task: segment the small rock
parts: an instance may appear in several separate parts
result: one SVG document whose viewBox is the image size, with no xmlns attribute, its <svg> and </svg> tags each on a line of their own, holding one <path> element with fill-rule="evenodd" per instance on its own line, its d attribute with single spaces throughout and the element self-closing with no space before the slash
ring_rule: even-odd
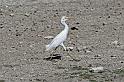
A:
<svg viewBox="0 0 124 82">
<path fill-rule="evenodd" d="M 76 47 L 76 51 L 80 52 L 82 50 L 81 47 Z"/>
<path fill-rule="evenodd" d="M 95 55 L 94 58 L 91 59 L 101 59 L 103 58 L 98 55 Z"/>
<path fill-rule="evenodd" d="M 8 5 L 5 5 L 6 8 L 8 8 Z"/>
<path fill-rule="evenodd" d="M 116 40 L 111 43 L 111 44 L 118 45 L 119 43 L 120 42 Z"/>
<path fill-rule="evenodd" d="M 25 78 L 21 77 L 20 80 L 23 80 Z"/>
<path fill-rule="evenodd" d="M 1 26 L 0 27 L 2 29 L 5 27 Z"/>
<path fill-rule="evenodd" d="M 103 23 L 103 26 L 107 24 Z"/>
<path fill-rule="evenodd" d="M 100 55 L 96 55 L 93 57 L 100 57 Z"/>
<path fill-rule="evenodd" d="M 38 35 L 36 36 L 41 37 L 43 36 L 38 34 Z"/>
<path fill-rule="evenodd" d="M 73 50 L 75 48 L 73 47 L 66 47 L 68 51 L 69 50 Z"/>
<path fill-rule="evenodd" d="M 120 63 L 124 63 L 124 61 L 120 61 Z"/>
<path fill-rule="evenodd" d="M 24 42 L 22 41 L 18 42 L 21 44 Z"/>
<path fill-rule="evenodd" d="M 34 46 L 34 44 L 31 44 L 29 47 L 33 48 Z"/>
<path fill-rule="evenodd" d="M 16 32 L 16 36 L 21 36 L 23 34 L 17 33 Z"/>
<path fill-rule="evenodd" d="M 7 52 L 11 52 L 13 51 L 9 51 Z"/>
<path fill-rule="evenodd" d="M 47 28 L 50 28 L 52 26 L 48 25 Z"/>
<path fill-rule="evenodd" d="M 53 39 L 55 37 L 51 36 L 47 36 L 43 38 L 47 39 Z"/>
<path fill-rule="evenodd" d="M 80 24 L 78 21 L 76 24 Z"/>
<path fill-rule="evenodd" d="M 88 67 L 92 67 L 92 64 L 89 64 Z"/>
<path fill-rule="evenodd" d="M 78 27 L 72 27 L 71 30 L 78 30 Z"/>
<path fill-rule="evenodd" d="M 25 16 L 29 17 L 30 15 L 31 14 L 25 13 Z"/>
<path fill-rule="evenodd" d="M 112 55 L 109 57 L 116 58 L 116 56 L 114 55 Z"/>
<path fill-rule="evenodd" d="M 110 18 L 110 16 L 107 17 Z"/>
<path fill-rule="evenodd" d="M 89 50 L 85 50 L 85 53 L 91 53 L 93 51 Z"/>
<path fill-rule="evenodd" d="M 12 17 L 15 15 L 12 13 L 9 15 Z"/>
<path fill-rule="evenodd" d="M 100 66 L 101 67 L 95 67 L 90 69 L 90 71 L 97 72 L 101 72 L 105 69 L 104 68 Z"/>
<path fill-rule="evenodd" d="M 86 46 L 84 46 L 83 49 L 85 53 L 89 53 L 93 52 L 92 49 Z"/>
<path fill-rule="evenodd" d="M 28 53 L 25 52 L 22 54 L 26 55 Z"/>
<path fill-rule="evenodd" d="M 43 80 L 37 78 L 34 80 L 38 81 L 42 81 Z"/>
</svg>

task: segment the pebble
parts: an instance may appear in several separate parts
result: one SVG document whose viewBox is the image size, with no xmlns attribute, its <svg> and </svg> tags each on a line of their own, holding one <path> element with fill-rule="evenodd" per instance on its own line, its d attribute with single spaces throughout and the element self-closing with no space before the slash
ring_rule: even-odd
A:
<svg viewBox="0 0 124 82">
<path fill-rule="evenodd" d="M 69 48 L 69 50 L 73 50 L 75 48 L 73 47 L 66 47 L 68 51 Z"/>
<path fill-rule="evenodd" d="M 93 51 L 87 50 L 84 51 L 87 53 L 91 53 Z"/>
<path fill-rule="evenodd" d="M 51 36 L 47 36 L 43 38 L 47 39 L 53 39 L 55 37 Z"/>
<path fill-rule="evenodd" d="M 116 40 L 111 43 L 111 44 L 118 45 L 119 43 L 120 42 Z"/>
<path fill-rule="evenodd" d="M 78 30 L 78 27 L 72 27 L 71 30 Z"/>
<path fill-rule="evenodd" d="M 25 16 L 29 17 L 30 15 L 31 14 L 25 13 Z"/>
<path fill-rule="evenodd" d="M 120 61 L 120 63 L 124 63 L 124 61 Z"/>
<path fill-rule="evenodd" d="M 34 45 L 35 44 L 31 44 L 30 47 L 32 48 Z"/>
<path fill-rule="evenodd" d="M 86 53 L 91 53 L 92 51 L 92 49 L 88 48 L 90 47 L 84 46 L 83 49 L 85 52 Z"/>
<path fill-rule="evenodd" d="M 21 44 L 24 42 L 22 41 L 18 42 Z"/>
<path fill-rule="evenodd" d="M 90 69 L 91 71 L 96 72 L 100 72 L 104 70 L 104 68 L 100 66 L 101 67 L 94 67 Z"/>
<path fill-rule="evenodd" d="M 15 15 L 12 13 L 9 15 L 12 17 Z"/>
</svg>

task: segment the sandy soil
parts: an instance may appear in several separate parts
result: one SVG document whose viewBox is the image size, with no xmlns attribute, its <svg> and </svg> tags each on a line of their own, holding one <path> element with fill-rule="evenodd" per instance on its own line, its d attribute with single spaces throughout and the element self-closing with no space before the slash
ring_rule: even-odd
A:
<svg viewBox="0 0 124 82">
<path fill-rule="evenodd" d="M 5 82 L 3 80 L 7 80 L 6 82 L 64 82 L 124 82 L 124 0 L 50 0 L 52 1 L 46 0 L 0 0 L 0 76 L 1 82 Z M 60 18 L 64 15 L 74 17 L 74 18 L 67 21 L 70 29 L 68 38 L 66 42 L 65 41 L 65 46 L 73 47 L 73 50 L 64 51 L 62 47 L 58 47 L 54 54 L 59 54 L 62 60 L 58 59 L 48 60 L 44 60 L 44 58 L 48 58 L 53 52 L 51 51 L 45 52 L 45 45 L 49 43 L 53 39 L 46 39 L 43 37 L 50 36 L 56 36 L 63 28 L 60 22 Z M 91 67 L 98 67 L 101 66 L 104 68 L 104 71 L 97 73 L 88 71 Z M 78 61 L 72 60 L 72 58 L 68 55 L 70 55 L 74 58 L 80 60 Z"/>
</svg>

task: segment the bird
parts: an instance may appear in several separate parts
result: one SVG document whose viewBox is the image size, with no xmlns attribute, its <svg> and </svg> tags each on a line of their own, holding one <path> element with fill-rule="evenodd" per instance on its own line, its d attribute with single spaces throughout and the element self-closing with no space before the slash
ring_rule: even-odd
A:
<svg viewBox="0 0 124 82">
<path fill-rule="evenodd" d="M 52 41 L 47 45 L 46 46 L 46 50 L 44 51 L 48 51 L 52 49 L 53 48 L 57 48 L 58 46 L 62 46 L 66 52 L 66 50 L 67 50 L 64 44 L 64 42 L 67 38 L 69 30 L 69 28 L 67 24 L 66 25 L 66 21 L 70 18 L 66 16 L 62 16 L 61 20 L 61 24 L 65 27 L 64 28 Z"/>
</svg>

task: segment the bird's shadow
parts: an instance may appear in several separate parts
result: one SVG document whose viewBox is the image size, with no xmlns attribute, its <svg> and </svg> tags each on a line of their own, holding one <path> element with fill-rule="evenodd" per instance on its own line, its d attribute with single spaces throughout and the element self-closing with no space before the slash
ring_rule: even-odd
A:
<svg viewBox="0 0 124 82">
<path fill-rule="evenodd" d="M 62 58 L 61 54 L 50 54 L 52 55 L 43 59 L 49 61 L 57 60 L 61 60 Z"/>
<path fill-rule="evenodd" d="M 53 52 L 53 53 L 49 55 L 51 56 L 44 58 L 42 59 L 44 60 L 51 61 L 62 60 L 62 54 L 57 53 Z M 70 56 L 72 60 L 70 61 L 77 61 L 77 62 L 81 60 L 75 58 L 69 54 L 69 51 L 73 51 L 70 49 L 66 49 L 68 50 L 64 50 L 62 51 L 67 52 L 67 55 Z M 57 47 L 53 49 L 55 50 L 53 51 L 55 51 L 59 48 Z"/>
</svg>

